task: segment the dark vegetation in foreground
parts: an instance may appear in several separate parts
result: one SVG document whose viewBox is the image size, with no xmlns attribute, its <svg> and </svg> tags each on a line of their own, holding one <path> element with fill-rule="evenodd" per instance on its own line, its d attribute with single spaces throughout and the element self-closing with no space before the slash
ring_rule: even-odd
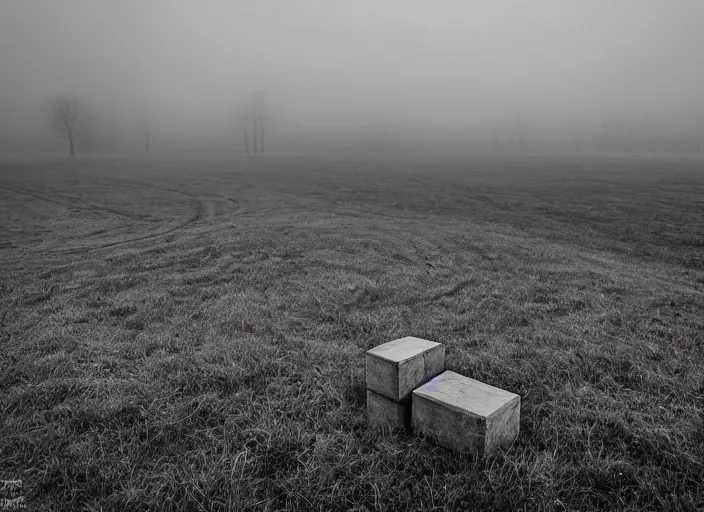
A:
<svg viewBox="0 0 704 512">
<path fill-rule="evenodd" d="M 0 164 L 0 479 L 23 479 L 30 510 L 63 510 L 701 510 L 704 506 L 704 170 L 701 160 L 565 159 L 483 160 L 439 163 L 267 156 L 263 158 L 23 162 Z M 447 343 L 448 368 L 522 395 L 522 433 L 511 448 L 486 463 L 442 450 L 422 439 L 369 430 L 365 424 L 363 353 L 374 345 L 409 334 Z"/>
</svg>

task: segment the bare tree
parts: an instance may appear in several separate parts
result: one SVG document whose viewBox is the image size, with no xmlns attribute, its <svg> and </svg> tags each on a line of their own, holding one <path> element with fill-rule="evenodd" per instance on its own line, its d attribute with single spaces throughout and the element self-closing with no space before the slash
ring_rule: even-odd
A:
<svg viewBox="0 0 704 512">
<path fill-rule="evenodd" d="M 265 153 L 264 138 L 264 121 L 265 107 L 263 95 L 258 99 L 257 104 L 257 115 L 259 122 L 259 133 L 258 131 L 259 139 L 259 148 L 261 153 Z"/>
<path fill-rule="evenodd" d="M 148 155 L 150 152 L 150 135 L 151 121 L 149 113 L 145 113 L 143 117 L 143 121 L 142 121 L 144 132 L 144 137 L 145 151 Z"/>
<path fill-rule="evenodd" d="M 514 142 L 515 146 L 519 149 L 525 149 L 525 118 L 522 112 L 518 110 L 514 112 L 513 121 L 513 132 Z"/>
<path fill-rule="evenodd" d="M 252 128 L 253 140 L 253 149 L 254 153 L 264 153 L 265 149 L 264 140 L 265 131 L 264 129 L 265 107 L 265 98 L 263 92 L 259 91 L 255 91 L 251 93 L 250 92 L 248 108 Z"/>
<path fill-rule="evenodd" d="M 259 130 L 258 127 L 258 119 L 254 110 L 251 113 L 252 130 L 254 138 L 253 139 L 253 151 L 256 155 L 259 152 L 258 143 L 259 138 L 258 137 Z"/>
<path fill-rule="evenodd" d="M 70 154 L 73 157 L 75 153 L 75 140 L 80 130 L 84 125 L 87 120 L 87 111 L 84 107 L 79 105 L 79 102 L 76 96 L 67 94 L 56 97 L 49 101 L 47 105 L 46 115 L 48 124 L 51 129 L 67 138 L 69 142 Z"/>
<path fill-rule="evenodd" d="M 255 154 L 264 152 L 265 102 L 263 93 L 259 91 L 254 91 L 248 95 L 242 107 L 235 114 L 236 124 L 242 132 L 244 141 L 245 151 L 248 154 L 253 153 Z"/>
</svg>

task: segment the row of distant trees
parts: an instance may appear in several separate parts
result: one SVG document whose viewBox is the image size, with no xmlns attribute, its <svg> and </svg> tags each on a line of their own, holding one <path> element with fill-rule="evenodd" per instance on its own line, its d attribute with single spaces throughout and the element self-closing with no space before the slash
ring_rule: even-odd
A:
<svg viewBox="0 0 704 512">
<path fill-rule="evenodd" d="M 54 98 L 47 104 L 46 117 L 50 128 L 65 138 L 68 142 L 70 155 L 75 156 L 77 138 L 90 132 L 95 126 L 91 109 L 74 95 L 62 95 Z M 235 122 L 242 137 L 241 141 L 244 151 L 248 154 L 259 154 L 265 152 L 265 130 L 267 123 L 267 106 L 265 93 L 259 91 L 255 91 L 247 95 L 235 111 Z M 603 120 L 599 128 L 592 127 L 592 134 L 589 138 L 585 126 L 579 123 L 575 126 L 572 147 L 578 151 L 582 149 L 583 142 L 593 137 L 595 128 L 601 133 L 602 142 L 600 147 L 633 147 L 637 143 L 648 145 L 648 137 L 628 129 L 628 125 L 610 124 Z M 532 125 L 519 115 L 510 124 L 494 130 L 492 143 L 495 149 L 526 148 L 533 146 L 528 135 L 539 136 L 539 129 L 535 134 Z M 700 115 L 697 123 L 696 144 L 696 152 L 700 154 L 704 151 L 704 116 Z M 150 135 L 150 119 L 145 114 L 143 126 L 145 152 L 149 153 L 151 144 Z M 383 134 L 373 132 L 374 144 L 382 144 Z"/>
<path fill-rule="evenodd" d="M 52 98 L 46 105 L 45 115 L 48 127 L 68 141 L 70 156 L 75 156 L 77 139 L 89 132 L 94 124 L 92 110 L 88 104 L 80 101 L 76 95 L 64 94 Z M 244 148 L 246 154 L 259 154 L 265 152 L 265 135 L 266 101 L 264 93 L 260 91 L 250 93 L 243 105 L 237 110 L 236 121 L 242 131 Z M 150 136 L 151 124 L 149 116 L 145 114 L 143 123 L 145 152 L 149 153 L 151 144 Z"/>
</svg>

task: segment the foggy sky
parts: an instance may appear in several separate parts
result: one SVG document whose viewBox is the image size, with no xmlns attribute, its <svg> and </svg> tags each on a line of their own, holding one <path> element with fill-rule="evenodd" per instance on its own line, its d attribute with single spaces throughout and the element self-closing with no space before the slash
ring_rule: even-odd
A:
<svg viewBox="0 0 704 512">
<path fill-rule="evenodd" d="M 684 124 L 704 109 L 704 3 L 700 0 L 333 0 L 119 0 L 0 0 L 0 131 L 6 135 L 44 132 L 41 104 L 53 95 L 71 91 L 123 126 L 136 126 L 145 112 L 169 129 L 220 129 L 232 125 L 233 112 L 249 90 L 266 90 L 270 115 L 288 124 L 335 123 L 339 124 L 394 123 L 401 125 L 449 126 L 467 123 L 494 123 L 520 115 L 592 120 L 619 112 L 626 116 L 679 120 Z"/>
</svg>

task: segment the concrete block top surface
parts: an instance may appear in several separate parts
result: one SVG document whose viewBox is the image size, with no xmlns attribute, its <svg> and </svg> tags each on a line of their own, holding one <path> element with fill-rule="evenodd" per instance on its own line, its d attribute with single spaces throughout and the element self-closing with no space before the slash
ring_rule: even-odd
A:
<svg viewBox="0 0 704 512">
<path fill-rule="evenodd" d="M 367 351 L 367 354 L 373 356 L 392 362 L 397 363 L 419 356 L 428 350 L 440 345 L 440 343 L 409 336 L 391 341 L 375 347 Z"/>
<path fill-rule="evenodd" d="M 461 375 L 451 371 L 446 371 L 413 391 L 414 394 L 432 401 L 444 404 L 449 407 L 472 415 L 487 418 L 520 399 L 519 395 Z"/>
</svg>

